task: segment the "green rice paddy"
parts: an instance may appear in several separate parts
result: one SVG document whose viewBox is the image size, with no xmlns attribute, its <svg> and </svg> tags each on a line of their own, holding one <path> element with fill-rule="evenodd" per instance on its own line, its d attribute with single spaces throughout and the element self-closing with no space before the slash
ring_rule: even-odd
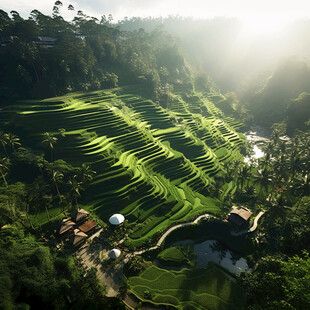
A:
<svg viewBox="0 0 310 310">
<path fill-rule="evenodd" d="M 240 157 L 239 148 L 244 139 L 234 131 L 240 124 L 229 118 L 225 118 L 219 109 L 202 94 L 197 94 L 195 101 L 187 102 L 180 93 L 176 95 L 181 99 L 168 109 L 164 109 L 150 100 L 146 100 L 134 94 L 134 89 L 129 87 L 86 93 L 77 93 L 49 99 L 20 102 L 4 112 L 21 131 L 26 132 L 30 142 L 40 147 L 42 134 L 49 132 L 57 135 L 59 128 L 66 128 L 66 138 L 60 138 L 54 149 L 54 159 L 60 158 L 78 166 L 85 162 L 97 173 L 89 188 L 83 194 L 82 202 L 88 210 L 105 221 L 114 213 L 122 213 L 129 222 L 129 236 L 125 245 L 139 247 L 152 240 L 175 222 L 186 221 L 201 213 L 222 214 L 222 202 L 208 197 L 209 185 L 214 182 L 213 177 L 220 172 L 222 162 Z"/>
<path fill-rule="evenodd" d="M 229 310 L 240 309 L 243 303 L 243 295 L 238 286 L 220 269 L 215 264 L 203 269 L 183 269 L 180 271 L 174 271 L 162 269 L 152 266 L 148 268 L 138 276 L 129 278 L 128 281 L 130 291 L 142 300 L 151 302 L 158 305 L 165 305 L 172 306 L 179 310 L 192 309 Z"/>
</svg>

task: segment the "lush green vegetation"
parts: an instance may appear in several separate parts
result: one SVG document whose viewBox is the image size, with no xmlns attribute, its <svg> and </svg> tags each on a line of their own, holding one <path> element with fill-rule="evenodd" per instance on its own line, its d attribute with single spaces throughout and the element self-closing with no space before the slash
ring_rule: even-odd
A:
<svg viewBox="0 0 310 310">
<path fill-rule="evenodd" d="M 243 275 L 240 281 L 247 296 L 247 309 L 304 309 L 308 307 L 310 303 L 310 297 L 309 293 L 310 285 L 309 273 L 310 267 L 310 261 L 308 252 L 304 252 L 301 256 L 297 255 L 286 259 L 278 255 L 267 256 L 260 260 L 257 270 L 252 274 L 247 274 Z"/>
<path fill-rule="evenodd" d="M 92 269 L 85 273 L 84 269 L 77 263 L 73 257 L 58 253 L 54 253 L 47 244 L 39 241 L 33 236 L 23 234 L 22 230 L 10 226 L 0 231 L 0 263 L 1 267 L 0 292 L 0 305 L 1 309 L 27 309 L 31 308 L 54 309 L 116 309 L 118 306 L 104 297 L 104 288 L 96 277 L 96 271 Z M 120 305 L 118 309 L 123 309 Z"/>
<path fill-rule="evenodd" d="M 179 246 L 177 247 L 170 247 L 166 249 L 159 253 L 157 257 L 162 264 L 164 265 L 181 266 L 188 265 L 195 266 L 195 254 L 192 247 L 190 246 Z"/>
<path fill-rule="evenodd" d="M 79 90 L 85 91 L 139 83 L 141 87 L 157 100 L 161 97 L 165 97 L 166 88 L 181 85 L 183 89 L 193 89 L 193 75 L 174 38 L 169 34 L 158 29 L 149 34 L 143 31 L 127 32 L 129 31 L 121 31 L 110 24 L 110 20 L 103 19 L 99 21 L 95 18 L 87 16 L 81 11 L 77 11 L 76 15 L 71 22 L 64 20 L 60 13 L 62 5 L 61 1 L 56 1 L 52 16 L 45 15 L 37 10 L 33 10 L 28 19 L 23 19 L 16 11 L 12 11 L 11 17 L 5 12 L 0 9 L 0 33 L 2 38 L 8 38 L 9 44 L 0 48 L 0 64 L 1 68 L 0 87 L 0 99 L 6 101 L 18 98 L 45 98 Z"/>
<path fill-rule="evenodd" d="M 231 281 L 222 271 L 215 266 L 204 269 L 191 270 L 185 269 L 181 271 L 169 271 L 152 266 L 143 272 L 137 277 L 133 277 L 129 278 L 129 290 L 144 300 L 151 301 L 156 304 L 172 305 L 178 309 L 239 309 L 243 302 L 243 296 L 236 284 Z"/>
<path fill-rule="evenodd" d="M 213 264 L 199 271 L 194 268 L 174 271 L 157 268 L 140 256 L 134 256 L 124 268 L 128 290 L 142 300 L 179 309 L 239 309 L 244 304 L 244 309 L 307 309 L 309 305 L 310 174 L 309 93 L 309 68 L 306 62 L 290 60 L 279 67 L 269 78 L 249 83 L 241 97 L 241 103 L 246 103 L 255 120 L 268 126 L 287 117 L 284 123 L 274 124 L 270 140 L 264 147 L 265 156 L 259 160 L 244 164 L 244 157 L 250 150 L 244 135 L 236 132 L 243 125 L 232 117 L 249 120 L 252 115 L 246 114 L 235 93 L 222 94 L 206 74 L 197 74 L 189 65 L 176 39 L 162 30 L 144 31 L 121 31 L 104 18 L 100 22 L 79 11 L 73 21 L 67 22 L 60 16 L 61 2 L 57 0 L 51 17 L 34 10 L 29 19 L 23 19 L 14 11 L 9 15 L 0 9 L 0 35 L 9 39 L 0 49 L 0 264 L 2 271 L 0 282 L 0 307 L 6 309 L 26 309 L 38 307 L 46 309 L 123 309 L 118 303 L 104 298 L 104 288 L 96 278 L 95 270 L 85 271 L 69 253 L 54 250 L 57 238 L 54 232 L 59 219 L 70 216 L 81 206 L 90 212 L 90 216 L 104 229 L 103 233 L 111 245 L 124 238 L 124 250 L 149 247 L 172 225 L 191 220 L 203 213 L 210 213 L 214 218 L 206 222 L 173 231 L 165 241 L 165 247 L 143 255 L 150 259 L 158 258 L 163 266 L 194 266 L 194 253 L 190 247 L 166 247 L 174 241 L 190 238 L 196 242 L 211 239 L 246 257 L 251 265 L 257 264 L 255 272 L 243 274 L 235 284 L 222 269 Z M 258 229 L 253 233 L 236 237 L 231 234 L 232 228 L 222 220 L 233 204 L 249 206 L 255 215 L 263 208 L 267 211 L 260 221 Z M 122 213 L 127 220 L 109 235 L 106 221 L 114 213 Z M 52 37 L 51 46 L 46 46 L 44 37 Z"/>
<path fill-rule="evenodd" d="M 310 118 L 309 99 L 307 93 L 310 87 L 309 81 L 310 75 L 310 68 L 307 59 L 301 59 L 294 57 L 285 60 L 275 68 L 263 76 L 260 75 L 247 81 L 243 86 L 240 96 L 241 103 L 246 105 L 250 113 L 254 115 L 254 122 L 265 127 L 271 127 L 273 123 L 281 122 L 285 120 L 287 123 L 287 133 L 292 136 L 294 133 L 295 129 L 299 129 L 306 130 L 305 122 Z"/>
<path fill-rule="evenodd" d="M 126 218 L 125 224 L 109 237 L 111 243 L 125 237 L 125 246 L 131 249 L 148 245 L 170 226 L 177 222 L 188 221 L 199 214 L 207 212 L 222 216 L 225 203 L 214 192 L 215 176 L 222 173 L 224 163 L 232 159 L 242 160 L 241 149 L 244 145 L 244 137 L 235 132 L 242 124 L 225 115 L 212 102 L 219 95 L 224 102 L 227 98 L 215 91 L 210 80 L 202 82 L 196 79 L 175 40 L 165 32 L 158 30 L 151 33 L 119 31 L 105 20 L 100 22 L 79 12 L 72 22 L 65 21 L 59 14 L 61 3 L 57 1 L 51 17 L 34 10 L 28 20 L 21 18 L 15 10 L 10 17 L 4 12 L 0 11 L 0 31 L 2 36 L 10 38 L 0 51 L 1 76 L 0 81 L 1 96 L 0 133 L 1 172 L 0 221 L 3 234 L 12 234 L 7 239 L 10 244 L 7 250 L 2 252 L 1 263 L 6 271 L 1 285 L 7 281 L 12 284 L 3 288 L 3 308 L 12 309 L 14 304 L 24 308 L 40 305 L 46 309 L 77 308 L 83 309 L 119 307 L 116 302 L 108 302 L 104 297 L 104 289 L 98 282 L 92 269 L 84 278 L 82 269 L 70 255 L 54 253 L 53 249 L 57 238 L 53 233 L 59 220 L 73 214 L 78 207 L 86 208 L 104 229 L 112 213 L 123 213 Z M 151 265 L 136 256 L 126 267 L 128 275 L 137 275 Z M 25 232 L 25 236 L 10 233 L 14 227 Z M 43 41 L 49 36 L 53 41 L 49 47 Z M 185 256 L 188 264 L 192 259 L 188 250 Z M 15 250 L 19 253 L 8 263 Z M 81 91 L 64 95 L 68 91 Z"/>
<path fill-rule="evenodd" d="M 255 206 L 264 203 L 264 208 L 268 210 L 261 220 L 258 230 L 251 235 L 247 235 L 236 237 L 231 236 L 229 227 L 224 223 L 209 221 L 193 227 L 185 227 L 170 234 L 166 240 L 166 246 L 177 240 L 191 239 L 197 242 L 207 239 L 213 239 L 218 240 L 229 248 L 240 253 L 248 258 L 248 262 L 252 264 L 257 263 L 255 271 L 242 274 L 238 281 L 245 293 L 246 301 L 244 309 L 303 309 L 309 306 L 309 253 L 309 248 L 307 240 L 309 239 L 309 163 L 309 131 L 300 132 L 291 139 L 282 139 L 286 129 L 284 124 L 274 124 L 270 143 L 266 145 L 264 157 L 258 161 L 259 169 L 253 169 L 242 185 L 237 182 L 237 189 L 231 199 L 245 199 L 240 190 L 245 186 L 250 187 L 255 186 L 258 194 L 254 195 Z M 143 299 L 158 301 L 158 286 L 163 284 L 155 275 L 152 284 L 135 277 L 137 288 L 129 286 L 135 293 Z M 229 167 L 227 178 L 231 178 Z M 175 307 L 182 306 L 175 303 Z"/>
<path fill-rule="evenodd" d="M 261 184 L 265 184 L 261 192 L 269 202 L 268 216 L 263 217 L 257 236 L 259 243 L 259 253 L 261 258 L 258 262 L 258 267 L 255 272 L 243 275 L 240 281 L 247 295 L 247 309 L 259 308 L 268 309 L 301 309 L 309 307 L 309 281 L 308 277 L 309 259 L 308 255 L 310 230 L 309 229 L 309 197 L 310 193 L 309 174 L 309 130 L 305 132 L 300 132 L 291 139 L 281 139 L 286 129 L 283 124 L 274 125 L 274 129 L 270 144 L 265 149 L 265 157 L 260 162 L 261 170 L 260 174 Z"/>
</svg>

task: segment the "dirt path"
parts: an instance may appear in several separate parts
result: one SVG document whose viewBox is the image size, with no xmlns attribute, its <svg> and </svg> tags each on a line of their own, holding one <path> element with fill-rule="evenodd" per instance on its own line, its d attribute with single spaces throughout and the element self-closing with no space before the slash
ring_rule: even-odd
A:
<svg viewBox="0 0 310 310">
<path fill-rule="evenodd" d="M 231 235 L 234 236 L 238 236 L 243 235 L 247 233 L 255 231 L 257 227 L 258 221 L 262 215 L 267 211 L 263 210 L 261 211 L 260 211 L 258 215 L 255 217 L 254 222 L 252 226 L 252 227 L 247 230 L 242 231 L 238 232 L 231 232 Z"/>
</svg>

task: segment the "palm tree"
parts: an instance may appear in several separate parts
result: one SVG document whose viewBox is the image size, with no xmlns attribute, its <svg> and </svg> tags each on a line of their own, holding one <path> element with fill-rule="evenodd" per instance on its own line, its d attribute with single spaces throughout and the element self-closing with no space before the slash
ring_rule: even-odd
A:
<svg viewBox="0 0 310 310">
<path fill-rule="evenodd" d="M 270 142 L 266 144 L 263 149 L 265 156 L 265 157 L 268 162 L 271 158 L 274 150 L 274 146 L 273 143 Z"/>
<path fill-rule="evenodd" d="M 242 189 L 244 184 L 248 185 L 249 178 L 251 174 L 250 171 L 251 168 L 247 165 L 241 165 L 238 170 L 238 182 L 240 185 Z"/>
<path fill-rule="evenodd" d="M 59 130 L 58 128 L 59 134 L 60 136 L 64 138 L 65 136 L 66 138 L 66 129 L 62 128 L 60 128 Z"/>
<path fill-rule="evenodd" d="M 309 196 L 310 194 L 310 174 L 307 174 L 295 181 L 294 186 L 293 186 L 296 193 L 299 197 L 299 201 L 297 207 L 298 208 L 303 197 L 305 196 Z"/>
<path fill-rule="evenodd" d="M 229 182 L 232 179 L 234 172 L 235 167 L 233 163 L 231 162 L 224 162 L 223 164 L 224 172 L 226 172 L 225 175 L 225 182 Z"/>
<path fill-rule="evenodd" d="M 252 200 L 254 199 L 256 195 L 255 195 L 256 193 L 255 188 L 251 186 L 246 186 L 243 191 L 245 196 L 248 200 Z"/>
<path fill-rule="evenodd" d="M 53 161 L 53 152 L 54 146 L 57 142 L 58 140 L 57 138 L 53 136 L 53 134 L 46 132 L 45 134 L 44 132 L 42 143 L 47 144 L 51 150 L 51 161 Z"/>
<path fill-rule="evenodd" d="M 44 207 L 47 214 L 48 219 L 50 220 L 50 217 L 47 205 L 50 204 L 52 197 L 50 190 L 50 186 L 47 184 L 42 176 L 39 176 L 34 180 L 32 184 L 28 184 L 28 191 L 27 189 L 28 198 L 27 200 L 29 201 L 31 208 L 35 208 L 35 209 L 39 210 L 43 207 Z"/>
<path fill-rule="evenodd" d="M 258 165 L 258 166 L 263 168 L 264 169 L 268 167 L 272 162 L 271 157 L 270 159 L 268 154 L 268 156 L 266 155 L 261 158 L 257 159 Z"/>
<path fill-rule="evenodd" d="M 78 206 L 77 197 L 81 197 L 80 191 L 83 190 L 82 186 L 82 182 L 78 182 L 77 177 L 77 175 L 74 175 L 68 182 L 68 183 L 70 187 L 71 193 L 74 198 L 77 209 L 78 209 Z"/>
<path fill-rule="evenodd" d="M 300 173 L 303 169 L 303 159 L 299 151 L 300 150 L 293 150 L 289 156 L 288 167 L 292 181 L 294 181 L 296 174 Z"/>
<path fill-rule="evenodd" d="M 44 205 L 47 215 L 49 222 L 50 220 L 50 215 L 48 210 L 48 206 L 46 205 L 50 204 L 50 203 L 52 199 L 52 195 L 44 195 L 43 197 L 43 201 Z"/>
<path fill-rule="evenodd" d="M 7 158 L 3 158 L 1 159 L 0 160 L 0 172 L 6 186 L 7 188 L 8 186 L 8 184 L 5 177 L 5 173 L 9 170 L 10 162 L 11 161 Z"/>
<path fill-rule="evenodd" d="M 9 134 L 6 134 L 7 139 L 7 143 L 11 146 L 14 152 L 16 151 L 15 148 L 16 147 L 20 146 L 21 145 L 19 137 L 18 137 L 15 135 L 11 133 L 7 133 Z"/>
<path fill-rule="evenodd" d="M 8 156 L 7 149 L 6 151 L 7 138 L 7 134 L 3 133 L 5 132 L 0 131 L 0 143 L 1 143 L 3 148 L 5 152 L 5 155 Z"/>
<path fill-rule="evenodd" d="M 61 197 L 59 189 L 58 184 L 61 183 L 64 177 L 64 176 L 61 172 L 57 171 L 52 171 L 52 180 L 56 188 L 60 201 L 62 201 L 62 197 Z"/>
<path fill-rule="evenodd" d="M 263 189 L 268 189 L 268 188 L 272 183 L 273 178 L 273 174 L 269 169 L 265 168 L 261 170 L 258 170 L 258 173 L 253 176 L 254 178 L 254 184 L 258 184 L 260 187 L 260 189 L 258 195 L 259 197 Z"/>
<path fill-rule="evenodd" d="M 35 229 L 31 220 L 29 216 L 29 204 L 28 202 L 25 209 L 25 213 L 28 221 L 30 225 L 33 230 Z"/>
<path fill-rule="evenodd" d="M 81 177 L 83 183 L 86 184 L 93 180 L 93 175 L 97 173 L 89 168 L 91 167 L 87 165 L 88 164 L 83 163 L 79 171 L 79 173 Z"/>
</svg>

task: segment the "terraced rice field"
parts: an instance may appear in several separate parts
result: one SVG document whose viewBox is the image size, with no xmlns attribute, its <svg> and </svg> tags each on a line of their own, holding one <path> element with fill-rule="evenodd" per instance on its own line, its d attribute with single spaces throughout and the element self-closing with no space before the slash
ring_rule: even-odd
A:
<svg viewBox="0 0 310 310">
<path fill-rule="evenodd" d="M 68 95 L 39 101 L 25 101 L 4 111 L 6 121 L 9 117 L 14 124 L 27 134 L 30 143 L 41 147 L 42 133 L 49 132 L 57 135 L 59 128 L 66 128 L 66 136 L 55 145 L 54 158 L 61 158 L 76 166 L 84 162 L 90 164 L 96 175 L 91 185 L 83 195 L 83 202 L 86 208 L 105 221 L 114 213 L 123 213 L 130 225 L 130 233 L 125 245 L 138 247 L 152 240 L 176 221 L 186 221 L 201 213 L 221 214 L 222 205 L 220 201 L 208 197 L 210 183 L 214 182 L 213 178 L 221 169 L 221 162 L 241 156 L 238 148 L 244 141 L 234 130 L 239 126 L 233 119 L 225 119 L 219 110 L 208 100 L 201 95 L 197 103 L 188 103 L 181 98 L 181 109 L 164 109 L 153 102 L 135 95 L 132 89 L 127 88 Z"/>
<path fill-rule="evenodd" d="M 240 309 L 243 302 L 243 296 L 240 288 L 217 267 L 214 265 L 204 269 L 183 269 L 180 271 L 170 271 L 152 266 L 147 269 L 138 276 L 129 278 L 128 280 L 129 286 L 129 290 L 139 298 L 143 300 L 151 302 L 158 305 L 169 305 L 181 310 L 186 309 L 194 309 L 227 310 Z"/>
</svg>

